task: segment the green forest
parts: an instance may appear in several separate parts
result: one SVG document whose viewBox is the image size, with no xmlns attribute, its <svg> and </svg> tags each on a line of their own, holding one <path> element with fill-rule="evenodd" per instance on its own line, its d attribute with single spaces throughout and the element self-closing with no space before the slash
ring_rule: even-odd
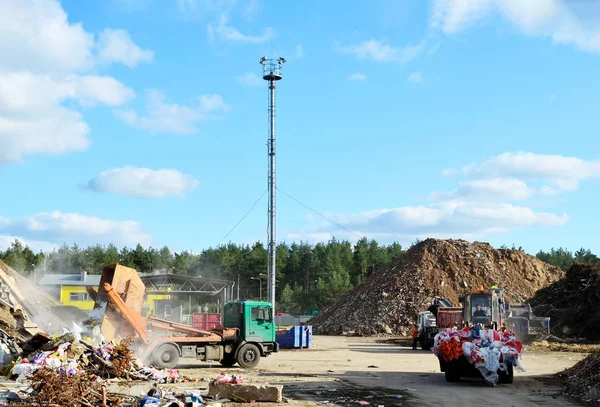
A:
<svg viewBox="0 0 600 407">
<path fill-rule="evenodd" d="M 0 259 L 23 275 L 31 276 L 34 270 L 38 276 L 44 273 L 78 273 L 84 270 L 91 274 L 100 274 L 104 265 L 119 263 L 134 268 L 142 273 L 171 273 L 222 279 L 239 282 L 241 298 L 260 299 L 259 288 L 262 284 L 262 298 L 266 295 L 267 250 L 264 244 L 258 241 L 251 245 L 240 245 L 232 243 L 194 253 L 189 251 L 173 252 L 167 247 L 157 248 L 145 248 L 138 244 L 135 248 L 96 245 L 84 248 L 65 245 L 47 254 L 34 252 L 27 246 L 16 240 L 4 251 L 0 251 Z M 312 245 L 303 242 L 290 244 L 282 243 L 277 246 L 277 298 L 279 310 L 295 313 L 301 313 L 326 306 L 367 278 L 376 270 L 390 264 L 407 249 L 399 244 L 381 245 L 377 241 L 364 238 L 355 243 L 333 239 L 328 242 Z M 590 263 L 599 260 L 589 249 L 582 248 L 574 252 L 561 248 L 553 248 L 546 252 L 541 250 L 535 256 L 566 271 L 574 261 Z M 513 245 L 512 249 L 523 250 Z M 257 279 L 263 280 L 261 285 Z"/>
</svg>

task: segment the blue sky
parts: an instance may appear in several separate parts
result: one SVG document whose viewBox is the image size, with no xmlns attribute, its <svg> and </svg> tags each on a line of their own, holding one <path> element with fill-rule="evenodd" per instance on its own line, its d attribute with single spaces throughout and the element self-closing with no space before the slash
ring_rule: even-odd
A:
<svg viewBox="0 0 600 407">
<path fill-rule="evenodd" d="M 583 246 L 600 253 L 599 243 L 591 235 L 600 227 L 595 207 L 600 173 L 598 130 L 600 126 L 600 4 L 596 2 L 548 0 L 398 1 L 341 2 L 242 0 L 110 0 L 104 1 L 4 0 L 0 20 L 0 180 L 3 189 L 0 222 L 0 247 L 6 247 L 15 236 L 36 249 L 48 250 L 63 243 L 162 246 L 197 251 L 217 245 L 267 188 L 267 84 L 260 79 L 259 57 L 285 57 L 284 78 L 277 87 L 277 178 L 280 189 L 354 233 L 352 235 L 279 192 L 277 240 L 319 242 L 332 238 L 356 240 L 355 235 L 408 245 L 417 238 L 434 237 L 489 241 L 494 246 L 518 244 L 530 252 L 561 246 L 574 250 Z M 245 243 L 266 239 L 267 202 L 266 195 L 225 241 Z"/>
</svg>

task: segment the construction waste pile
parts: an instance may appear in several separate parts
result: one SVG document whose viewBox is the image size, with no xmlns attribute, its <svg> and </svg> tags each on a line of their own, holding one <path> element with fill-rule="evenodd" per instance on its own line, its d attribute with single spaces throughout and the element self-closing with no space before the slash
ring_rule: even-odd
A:
<svg viewBox="0 0 600 407">
<path fill-rule="evenodd" d="M 0 405 L 31 406 L 80 407 L 139 405 L 139 398 L 113 394 L 107 391 L 107 384 L 116 380 L 153 382 L 159 384 L 176 383 L 191 381 L 176 370 L 161 370 L 145 366 L 136 356 L 131 348 L 132 339 L 121 340 L 117 343 L 105 341 L 96 320 L 91 320 L 82 326 L 71 322 L 71 328 L 67 330 L 65 321 L 60 321 L 51 314 L 51 307 L 58 305 L 31 282 L 0 261 L 0 373 L 7 379 L 14 380 L 19 387 L 13 391 L 0 393 Z M 165 401 L 155 406 L 184 406 L 179 401 L 169 404 Z M 54 334 L 45 332 L 42 328 L 50 328 Z M 60 327 L 62 334 L 55 333 Z"/>
<path fill-rule="evenodd" d="M 436 335 L 434 341 L 433 353 L 446 362 L 451 362 L 463 357 L 479 371 L 487 383 L 494 385 L 499 382 L 498 370 L 506 372 L 508 363 L 520 370 L 524 371 L 519 361 L 523 348 L 522 343 L 516 340 L 514 333 L 510 331 L 501 332 L 490 329 L 470 329 L 466 327 L 460 330 L 455 327 L 451 329 L 447 328 Z"/>
<path fill-rule="evenodd" d="M 51 313 L 51 308 L 57 306 L 57 302 L 26 278 L 22 276 L 0 260 L 0 327 L 12 335 L 10 336 L 23 340 L 30 339 L 35 333 L 41 330 L 48 332 L 59 332 L 64 324 Z"/>
<path fill-rule="evenodd" d="M 32 405 L 77 406 L 95 406 L 118 405 L 124 401 L 123 397 L 110 394 L 106 389 L 107 380 L 114 381 L 114 379 L 145 381 L 154 381 L 158 383 L 177 383 L 190 380 L 180 375 L 177 370 L 161 370 L 144 366 L 131 349 L 131 340 L 123 340 L 116 344 L 112 343 L 97 345 L 93 345 L 93 338 L 82 338 L 78 332 L 71 332 L 52 339 L 43 334 L 36 334 L 34 338 L 23 345 L 23 349 L 35 349 L 31 351 L 23 351 L 20 356 L 2 370 L 3 375 L 24 385 L 20 391 L 13 393 L 14 401 L 22 401 Z M 135 401 L 136 397 L 128 397 L 128 402 Z"/>
<path fill-rule="evenodd" d="M 468 289 L 475 289 L 480 285 L 486 287 L 497 286 L 505 289 L 506 297 L 513 302 L 521 302 L 533 296 L 536 291 L 558 280 L 563 273 L 559 268 L 545 263 L 519 250 L 495 249 L 490 244 L 478 242 L 472 243 L 462 240 L 427 239 L 413 246 L 395 261 L 391 267 L 377 272 L 338 301 L 321 310 L 311 321 L 315 334 L 372 336 L 382 334 L 408 335 L 410 326 L 415 322 L 418 311 L 425 310 L 435 298 L 446 298 L 458 305 L 458 297 Z"/>
<path fill-rule="evenodd" d="M 556 377 L 560 379 L 564 386 L 567 394 L 571 396 L 587 402 L 592 402 L 597 403 L 600 398 L 600 353 L 596 352 L 591 354 L 570 368 L 556 374 Z"/>
<path fill-rule="evenodd" d="M 551 317 L 551 333 L 557 337 L 574 339 L 578 341 L 600 341 L 600 313 L 597 312 L 600 301 L 600 263 L 590 265 L 575 263 L 564 273 L 564 277 L 550 285 L 540 290 L 529 300 L 534 313 L 540 316 Z"/>
</svg>

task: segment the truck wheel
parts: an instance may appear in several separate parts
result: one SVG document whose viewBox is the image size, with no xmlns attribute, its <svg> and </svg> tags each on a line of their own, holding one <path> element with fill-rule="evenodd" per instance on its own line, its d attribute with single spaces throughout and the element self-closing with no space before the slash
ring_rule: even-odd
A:
<svg viewBox="0 0 600 407">
<path fill-rule="evenodd" d="M 236 362 L 235 357 L 233 353 L 228 353 L 230 354 L 225 354 L 223 359 L 219 362 L 224 366 L 227 367 L 231 367 L 235 365 Z"/>
<path fill-rule="evenodd" d="M 450 370 L 446 370 L 445 373 L 445 378 L 447 382 L 459 382 L 460 380 L 460 375 L 456 374 L 456 372 Z"/>
<path fill-rule="evenodd" d="M 505 371 L 499 371 L 499 383 L 504 384 L 512 384 L 513 382 L 514 371 L 513 366 L 512 364 L 507 364 L 507 370 Z"/>
<path fill-rule="evenodd" d="M 179 351 L 175 345 L 166 343 L 159 346 L 154 352 L 154 362 L 157 367 L 165 369 L 171 369 L 178 365 L 179 359 Z"/>
<path fill-rule="evenodd" d="M 243 368 L 253 368 L 259 363 L 260 357 L 260 351 L 256 345 L 247 343 L 242 346 L 239 350 L 237 356 L 237 363 Z"/>
<path fill-rule="evenodd" d="M 420 341 L 420 345 L 422 349 L 423 350 L 427 351 L 431 350 L 432 344 L 431 346 L 431 341 L 430 341 L 426 338 L 421 338 Z"/>
</svg>

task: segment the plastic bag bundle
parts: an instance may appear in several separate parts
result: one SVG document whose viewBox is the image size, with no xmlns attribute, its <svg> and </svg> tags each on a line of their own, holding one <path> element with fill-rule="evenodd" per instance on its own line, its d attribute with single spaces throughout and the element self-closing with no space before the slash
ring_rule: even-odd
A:
<svg viewBox="0 0 600 407">
<path fill-rule="evenodd" d="M 224 372 L 223 372 L 215 379 L 214 383 L 217 384 L 241 384 L 243 380 L 241 375 L 230 375 Z"/>
<path fill-rule="evenodd" d="M 515 365 L 518 371 L 525 371 L 519 361 L 523 350 L 523 344 L 517 340 L 513 331 L 500 332 L 490 329 L 470 329 L 466 327 L 459 330 L 455 327 L 445 329 L 437 334 L 434 339 L 433 353 L 447 362 L 458 359 L 463 356 L 480 371 L 485 380 L 492 384 L 498 383 L 499 378 L 497 372 L 506 370 L 508 364 Z"/>
</svg>

